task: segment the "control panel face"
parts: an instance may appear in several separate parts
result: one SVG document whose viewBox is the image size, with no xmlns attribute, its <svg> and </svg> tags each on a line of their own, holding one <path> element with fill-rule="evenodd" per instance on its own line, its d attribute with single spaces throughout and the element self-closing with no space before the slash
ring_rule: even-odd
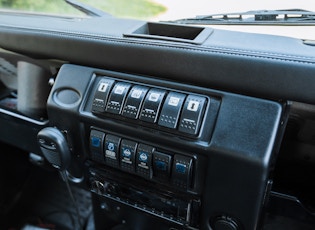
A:
<svg viewBox="0 0 315 230">
<path fill-rule="evenodd" d="M 194 181 L 192 177 L 194 169 L 194 162 L 196 158 L 192 156 L 187 156 L 180 154 L 176 154 L 165 151 L 158 150 L 153 146 L 116 136 L 94 128 L 92 128 L 90 132 L 90 147 L 91 157 L 94 161 L 109 167 L 114 168 L 145 179 L 151 181 L 155 181 L 185 191 L 192 188 Z"/>
<path fill-rule="evenodd" d="M 106 77 L 99 77 L 100 79 L 93 93 L 93 100 L 91 112 L 97 116 L 118 115 L 114 118 L 122 119 L 126 118 L 140 125 L 148 126 L 152 128 L 162 129 L 166 131 L 183 135 L 194 137 L 198 136 L 203 121 L 206 108 L 211 102 L 210 97 L 202 95 L 198 95 L 187 92 L 178 92 L 174 90 L 167 89 L 146 85 L 142 85 L 138 83 L 132 83 L 125 81 L 113 79 Z"/>
<path fill-rule="evenodd" d="M 266 194 L 266 188 L 270 166 L 281 138 L 282 128 L 281 124 L 287 120 L 284 106 L 276 102 L 215 90 L 200 86 L 194 86 L 150 77 L 140 76 L 72 65 L 65 65 L 59 72 L 47 105 L 51 125 L 65 132 L 67 139 L 71 145 L 71 151 L 84 166 L 87 184 L 96 198 L 125 210 L 139 212 L 143 216 L 158 218 L 161 222 L 165 221 L 187 229 L 204 229 L 213 218 L 229 214 L 247 229 L 256 228 Z M 64 88 L 69 88 L 83 96 L 80 104 L 64 107 L 56 101 L 54 95 Z M 53 146 L 50 141 L 38 139 L 41 146 L 49 151 Z M 80 78 L 80 83 L 70 87 L 71 83 Z M 247 200 L 256 200 L 255 204 Z"/>
<path fill-rule="evenodd" d="M 194 151 L 185 149 L 183 144 L 177 145 L 178 139 L 182 144 L 188 139 L 195 143 L 202 135 L 203 140 L 209 141 L 214 119 L 209 121 L 209 117 L 216 117 L 219 103 L 217 99 L 208 95 L 194 93 L 187 91 L 146 84 L 105 76 L 95 75 L 94 83 L 89 92 L 89 106 L 84 109 L 97 117 L 99 121 L 117 121 L 122 124 L 120 129 L 128 128 L 130 124 L 138 130 L 137 135 L 132 135 L 132 133 L 118 132 L 114 129 L 109 129 L 101 125 L 93 124 L 86 126 L 86 130 L 89 134 L 89 147 L 91 159 L 102 167 L 115 169 L 120 173 L 160 184 L 169 188 L 185 192 L 200 193 L 201 182 L 197 178 L 203 167 L 198 166 L 200 162 L 199 157 Z M 162 137 L 166 132 L 171 142 L 173 138 L 176 145 L 184 148 L 177 150 L 169 150 L 168 146 L 155 145 L 156 140 L 148 141 L 148 139 L 144 140 L 138 134 L 144 130 Z M 202 134 L 202 126 L 207 127 L 207 135 Z M 209 113 L 210 107 L 215 109 Z"/>
</svg>

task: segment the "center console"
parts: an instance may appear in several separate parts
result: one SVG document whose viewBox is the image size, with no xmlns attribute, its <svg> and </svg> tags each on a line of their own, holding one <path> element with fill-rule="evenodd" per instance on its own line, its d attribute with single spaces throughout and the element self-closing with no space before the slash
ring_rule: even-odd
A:
<svg viewBox="0 0 315 230">
<path fill-rule="evenodd" d="M 62 66 L 48 100 L 48 114 L 50 125 L 59 129 L 66 137 L 72 156 L 71 165 L 68 171 L 70 178 L 84 178 L 83 185 L 92 192 L 94 215 L 96 229 L 149 229 L 255 229 L 259 224 L 272 182 L 271 176 L 272 164 L 278 149 L 284 124 L 286 120 L 284 105 L 276 102 L 234 94 L 172 81 L 168 79 L 158 79 L 153 77 L 128 74 L 73 65 Z"/>
</svg>

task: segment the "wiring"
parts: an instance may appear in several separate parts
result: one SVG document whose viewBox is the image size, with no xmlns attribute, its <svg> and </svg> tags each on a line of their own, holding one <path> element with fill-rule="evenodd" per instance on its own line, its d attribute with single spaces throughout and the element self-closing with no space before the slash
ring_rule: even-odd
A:
<svg viewBox="0 0 315 230">
<path fill-rule="evenodd" d="M 60 171 L 61 176 L 64 180 L 66 184 L 67 189 L 73 204 L 74 205 L 77 217 L 77 220 L 79 227 L 80 230 L 83 230 L 83 226 L 81 222 L 81 219 L 79 210 L 78 205 L 75 199 L 72 191 L 68 180 L 67 178 L 66 171 Z"/>
</svg>

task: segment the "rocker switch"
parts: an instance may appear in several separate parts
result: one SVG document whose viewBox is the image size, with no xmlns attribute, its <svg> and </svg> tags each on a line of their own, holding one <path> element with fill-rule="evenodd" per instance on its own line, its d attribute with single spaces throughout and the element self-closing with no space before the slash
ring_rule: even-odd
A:
<svg viewBox="0 0 315 230">
<path fill-rule="evenodd" d="M 148 89 L 147 87 L 141 86 L 135 85 L 137 86 L 133 86 L 129 93 L 124 106 L 122 113 L 122 115 L 129 118 L 136 119 L 138 118 L 141 107 Z"/>
<path fill-rule="evenodd" d="M 103 147 L 105 138 L 105 133 L 95 130 L 91 130 L 90 135 L 90 147 L 91 155 L 92 159 L 101 163 L 104 163 Z"/>
<path fill-rule="evenodd" d="M 170 179 L 171 169 L 171 165 L 172 157 L 171 155 L 155 151 L 153 154 L 153 176 L 158 180 L 164 181 L 168 181 Z"/>
<path fill-rule="evenodd" d="M 166 92 L 163 90 L 155 89 L 151 89 L 148 93 L 144 101 L 143 105 L 139 119 L 144 121 L 152 123 L 156 123 L 161 106 Z"/>
<path fill-rule="evenodd" d="M 192 181 L 193 159 L 190 157 L 188 157 L 180 155 L 175 155 L 174 158 L 172 172 L 172 184 L 182 189 L 187 190 L 187 188 L 191 187 Z"/>
<path fill-rule="evenodd" d="M 178 130 L 184 133 L 195 135 L 198 134 L 205 108 L 206 102 L 206 98 L 204 97 L 197 96 L 193 95 L 189 95 L 186 99 L 181 115 L 180 120 L 179 126 Z"/>
<path fill-rule="evenodd" d="M 135 172 L 135 164 L 136 166 L 135 159 L 137 145 L 137 142 L 132 141 L 123 139 L 121 142 L 120 153 L 120 166 L 122 170 L 129 172 Z"/>
<path fill-rule="evenodd" d="M 158 124 L 162 126 L 174 129 L 177 127 L 178 122 L 183 103 L 185 99 L 186 95 L 180 93 L 170 92 L 167 97 L 163 105 L 159 119 L 159 120 Z"/>
<path fill-rule="evenodd" d="M 92 112 L 101 113 L 103 113 L 105 110 L 108 97 L 112 87 L 113 87 L 114 83 L 114 80 L 106 79 L 104 78 L 99 81 L 99 82 L 96 90 L 94 96 L 92 106 Z"/>
<path fill-rule="evenodd" d="M 141 176 L 147 178 L 151 179 L 152 177 L 152 159 L 153 153 L 155 149 L 154 147 L 143 144 L 139 144 L 137 149 L 136 158 L 136 173 Z"/>
<path fill-rule="evenodd" d="M 104 149 L 105 160 L 105 164 L 106 164 L 113 167 L 118 167 L 119 165 L 119 147 L 121 139 L 122 138 L 112 135 L 106 135 Z"/>
<path fill-rule="evenodd" d="M 125 100 L 127 96 L 127 94 L 131 85 L 127 83 L 118 82 L 120 83 L 116 83 L 109 97 L 108 104 L 107 102 L 106 112 L 109 112 L 115 114 L 120 114 Z"/>
</svg>

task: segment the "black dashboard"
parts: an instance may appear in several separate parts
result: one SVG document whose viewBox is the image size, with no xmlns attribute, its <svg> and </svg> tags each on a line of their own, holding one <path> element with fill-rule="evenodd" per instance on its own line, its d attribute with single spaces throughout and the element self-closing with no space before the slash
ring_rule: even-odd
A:
<svg viewBox="0 0 315 230">
<path fill-rule="evenodd" d="M 278 176 L 287 171 L 277 172 L 282 152 L 293 152 L 297 155 L 301 154 L 300 142 L 288 138 L 292 121 L 314 122 L 313 108 L 315 101 L 315 64 L 314 47 L 292 38 L 227 31 L 208 28 L 102 17 L 77 20 L 73 19 L 49 17 L 31 16 L 5 14 L 0 16 L 0 37 L 1 55 L 12 63 L 23 60 L 56 70 L 50 77 L 51 87 L 45 103 L 47 114 L 40 118 L 2 105 L 0 112 L 1 141 L 38 155 L 52 156 L 51 160 L 58 166 L 63 159 L 54 156 L 60 149 L 58 140 L 47 137 L 45 131 L 52 133 L 59 131 L 69 150 L 69 165 L 67 169 L 69 180 L 91 193 L 92 199 L 95 229 L 114 229 L 117 225 L 134 229 L 193 229 L 265 229 L 264 220 L 265 214 L 284 206 L 278 205 L 270 209 L 270 202 L 293 201 L 285 197 L 296 193 L 285 190 Z M 302 219 L 314 226 L 309 210 Z M 310 150 L 314 148 L 314 142 L 305 140 Z M 312 208 L 314 197 L 309 196 L 307 203 Z M 315 131 L 310 124 L 307 136 Z M 307 181 L 312 191 L 314 183 Z M 286 143 L 295 145 L 291 150 Z M 307 163 L 312 162 L 312 155 Z"/>
</svg>

